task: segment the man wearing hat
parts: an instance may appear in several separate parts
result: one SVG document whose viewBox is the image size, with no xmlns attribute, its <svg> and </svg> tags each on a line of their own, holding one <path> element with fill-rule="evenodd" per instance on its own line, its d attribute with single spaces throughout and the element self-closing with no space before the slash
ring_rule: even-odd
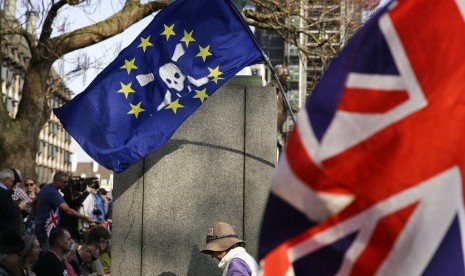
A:
<svg viewBox="0 0 465 276">
<path fill-rule="evenodd" d="M 245 242 L 237 237 L 232 226 L 223 222 L 218 222 L 211 228 L 209 228 L 206 238 L 206 244 L 201 251 L 203 253 L 211 256 L 220 261 L 218 265 L 223 271 L 223 276 L 239 276 L 243 275 L 252 276 L 258 276 L 259 272 L 259 268 L 258 265 L 252 256 L 247 253 L 244 247 Z"/>
<path fill-rule="evenodd" d="M 0 235 L 0 276 L 9 276 L 20 275 L 21 271 L 21 259 L 23 252 L 25 248 L 25 244 L 23 240 L 20 235 L 16 232 L 12 230 L 4 230 Z"/>
</svg>

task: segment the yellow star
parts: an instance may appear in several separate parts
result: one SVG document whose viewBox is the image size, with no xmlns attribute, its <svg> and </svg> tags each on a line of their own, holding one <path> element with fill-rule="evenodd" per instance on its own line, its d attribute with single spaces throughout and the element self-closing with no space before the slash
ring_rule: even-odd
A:
<svg viewBox="0 0 465 276">
<path fill-rule="evenodd" d="M 117 92 L 120 93 L 124 93 L 126 100 L 128 97 L 129 93 L 135 93 L 135 92 L 132 88 L 132 82 L 131 82 L 128 84 L 127 85 L 121 82 L 120 81 L 121 89 Z"/>
<path fill-rule="evenodd" d="M 182 39 L 180 40 L 186 43 L 186 47 L 188 47 L 189 43 L 195 41 L 195 40 L 192 36 L 193 31 L 192 31 L 189 33 L 187 33 L 184 29 L 184 35 Z"/>
<path fill-rule="evenodd" d="M 127 114 L 134 114 L 136 118 L 137 119 L 140 112 L 144 112 L 146 110 L 140 107 L 141 103 L 140 101 L 137 105 L 134 105 L 130 103 L 131 109 Z"/>
<path fill-rule="evenodd" d="M 220 77 L 223 73 L 220 71 L 219 70 L 219 66 L 217 66 L 217 67 L 213 69 L 209 67 L 208 68 L 209 72 L 210 70 L 210 74 L 206 77 L 210 77 L 214 78 L 211 80 L 214 81 L 216 85 L 219 79 L 225 79 Z"/>
<path fill-rule="evenodd" d="M 133 58 L 133 59 L 129 61 L 130 60 L 125 59 L 125 65 L 122 66 L 121 69 L 126 69 L 128 73 L 129 76 L 131 70 L 134 69 L 138 69 L 136 65 L 135 67 L 135 58 Z"/>
<path fill-rule="evenodd" d="M 212 55 L 209 51 L 210 45 L 209 45 L 204 48 L 200 46 L 199 47 L 199 53 L 195 56 L 198 57 L 202 57 L 203 61 L 205 62 L 207 57 Z"/>
<path fill-rule="evenodd" d="M 168 25 L 164 24 L 164 30 L 161 34 L 161 35 L 165 35 L 166 37 L 167 42 L 168 40 L 171 35 L 175 35 L 175 33 L 173 29 L 174 28 L 174 24 L 170 25 L 172 26 L 166 26 Z"/>
<path fill-rule="evenodd" d="M 179 99 L 178 99 L 174 101 L 169 104 L 165 109 L 172 109 L 175 114 L 176 114 L 178 108 L 180 108 L 184 107 L 183 105 L 179 104 Z"/>
<path fill-rule="evenodd" d="M 196 94 L 192 97 L 195 98 L 197 98 L 201 100 L 202 104 L 203 103 L 205 99 L 209 97 L 207 93 L 206 92 L 206 88 L 202 89 L 204 90 L 195 90 Z"/>
<path fill-rule="evenodd" d="M 141 36 L 141 43 L 137 46 L 139 47 L 137 48 L 142 47 L 144 52 L 146 51 L 147 47 L 153 46 L 153 44 L 149 41 L 150 39 L 150 35 L 146 38 L 142 38 Z"/>
</svg>

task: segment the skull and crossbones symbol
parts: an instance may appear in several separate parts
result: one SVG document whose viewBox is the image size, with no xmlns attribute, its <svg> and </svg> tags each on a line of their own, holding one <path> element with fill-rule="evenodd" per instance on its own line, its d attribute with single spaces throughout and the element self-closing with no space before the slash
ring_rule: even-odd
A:
<svg viewBox="0 0 465 276">
<path fill-rule="evenodd" d="M 157 111 L 159 111 L 170 103 L 172 98 L 172 91 L 179 97 L 181 97 L 188 93 L 192 91 L 190 84 L 199 87 L 207 83 L 209 79 L 205 77 L 198 79 L 192 77 L 183 73 L 175 63 L 179 60 L 179 58 L 185 54 L 184 48 L 182 44 L 178 43 L 175 48 L 175 50 L 171 59 L 172 62 L 167 63 L 161 66 L 158 71 L 160 77 L 165 84 L 168 88 L 164 95 L 164 99 L 157 108 Z M 153 73 L 147 74 L 142 74 L 135 76 L 141 86 L 144 86 L 151 82 L 155 80 Z M 186 77 L 187 79 L 187 92 L 185 91 L 185 87 Z"/>
</svg>

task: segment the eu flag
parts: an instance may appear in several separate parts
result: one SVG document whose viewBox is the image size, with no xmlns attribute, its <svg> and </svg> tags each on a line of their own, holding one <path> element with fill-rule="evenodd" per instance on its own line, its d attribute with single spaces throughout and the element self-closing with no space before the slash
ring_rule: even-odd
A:
<svg viewBox="0 0 465 276">
<path fill-rule="evenodd" d="M 244 67 L 264 61 L 262 52 L 249 28 L 244 22 L 230 0 L 176 0 L 160 11 L 146 29 L 103 70 L 85 90 L 64 106 L 53 110 L 64 127 L 93 159 L 107 168 L 117 172 L 122 171 L 165 143 L 182 123 L 188 117 L 215 91 Z"/>
</svg>

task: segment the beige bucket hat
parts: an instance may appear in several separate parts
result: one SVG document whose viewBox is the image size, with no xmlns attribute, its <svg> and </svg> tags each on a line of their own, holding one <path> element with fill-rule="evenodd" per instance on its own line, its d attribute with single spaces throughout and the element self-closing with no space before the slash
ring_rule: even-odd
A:
<svg viewBox="0 0 465 276">
<path fill-rule="evenodd" d="M 202 253 L 209 254 L 209 252 L 218 252 L 225 251 L 237 243 L 241 243 L 241 245 L 245 245 L 245 242 L 237 237 L 234 230 L 232 226 L 226 223 L 222 222 L 218 222 L 212 227 L 214 228 L 209 228 L 207 233 L 206 240 L 206 244 L 201 251 Z"/>
</svg>

